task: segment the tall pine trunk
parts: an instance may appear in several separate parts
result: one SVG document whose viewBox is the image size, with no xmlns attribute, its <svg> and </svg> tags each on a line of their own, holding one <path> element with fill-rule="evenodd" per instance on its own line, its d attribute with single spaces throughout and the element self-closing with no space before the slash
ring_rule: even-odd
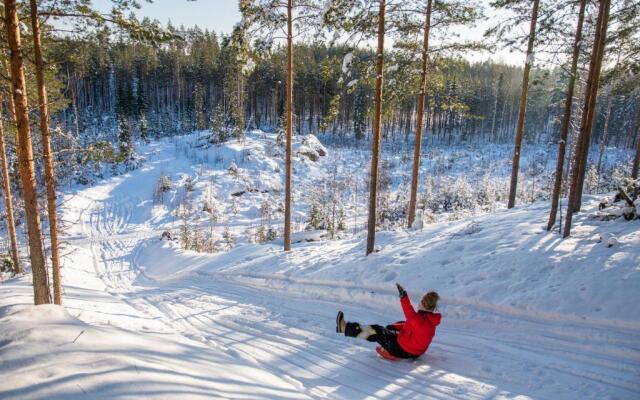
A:
<svg viewBox="0 0 640 400">
<path fill-rule="evenodd" d="M 539 6 L 539 0 L 534 0 L 532 10 L 528 43 L 525 66 L 523 74 L 522 89 L 519 105 L 519 110 L 518 121 L 515 139 L 515 144 L 513 157 L 508 208 L 512 208 L 515 206 L 519 168 L 521 148 L 524 132 L 527 103 L 528 98 L 529 80 L 530 71 L 533 65 L 534 61 L 533 49 L 535 40 L 536 28 Z"/>
<path fill-rule="evenodd" d="M 500 73 L 498 80 L 494 102 L 492 121 L 490 134 L 491 138 L 490 140 L 494 141 L 496 140 L 495 133 L 495 129 L 498 111 L 499 98 L 501 90 L 503 83 L 503 73 Z"/>
<path fill-rule="evenodd" d="M 27 97 L 19 26 L 20 22 L 18 16 L 16 0 L 4 0 L 5 8 L 5 23 L 7 34 L 7 39 L 10 51 L 10 60 L 12 91 L 15 106 L 18 135 L 17 151 L 19 162 L 19 170 L 23 188 L 29 247 L 34 289 L 34 301 L 36 305 L 50 303 L 50 296 L 42 238 L 40 219 L 37 201 L 36 182 L 28 112 Z"/>
<path fill-rule="evenodd" d="M 6 153 L 4 137 L 4 128 L 2 118 L 0 114 L 0 151 L 3 185 L 3 192 L 5 200 L 5 207 L 7 215 L 7 230 L 9 235 L 11 248 L 11 255 L 13 262 L 14 274 L 22 274 L 22 269 L 19 254 L 19 250 L 15 226 L 15 222 L 13 210 L 13 204 L 11 191 L 10 178 L 8 170 L 8 165 L 6 157 Z"/>
<path fill-rule="evenodd" d="M 607 105 L 602 136 L 600 141 L 599 152 L 597 167 L 597 178 L 599 183 L 601 173 L 602 161 L 606 147 L 607 139 L 608 141 L 609 126 L 612 108 L 611 93 L 612 89 L 610 85 L 607 90 Z"/>
<path fill-rule="evenodd" d="M 634 179 L 638 179 L 639 172 L 640 168 L 640 110 L 638 110 L 638 122 L 636 140 L 636 152 L 632 168 L 632 178 Z"/>
<path fill-rule="evenodd" d="M 582 203 L 582 198 L 585 174 L 591 140 L 592 130 L 596 108 L 597 96 L 599 85 L 600 72 L 602 65 L 606 40 L 606 36 L 609 18 L 610 0 L 607 0 L 605 6 L 603 21 L 602 25 L 598 25 L 602 28 L 601 41 L 594 78 L 595 84 L 593 89 L 592 108 L 590 111 L 593 115 L 589 117 L 585 139 L 586 140 L 582 143 L 581 158 L 579 165 L 580 169 L 580 175 L 577 181 L 577 188 L 575 192 L 574 212 L 580 211 Z M 601 0 L 601 4 L 605 1 Z"/>
<path fill-rule="evenodd" d="M 382 89 L 383 85 L 384 47 L 385 21 L 385 0 L 379 0 L 378 42 L 377 47 L 376 72 L 376 81 L 372 149 L 372 155 L 370 185 L 369 207 L 367 244 L 366 255 L 368 255 L 374 251 L 375 241 L 377 195 L 378 177 L 381 135 L 381 113 L 383 97 L 383 93 Z"/>
<path fill-rule="evenodd" d="M 422 142 L 422 134 L 424 119 L 425 98 L 426 94 L 428 57 L 429 43 L 429 36 L 432 4 L 432 0 L 427 0 L 427 5 L 424 31 L 422 60 L 421 83 L 418 104 L 416 124 L 416 132 L 414 148 L 414 154 L 412 176 L 410 200 L 408 214 L 408 226 L 410 229 L 415 220 L 418 182 L 419 178 L 420 159 Z"/>
<path fill-rule="evenodd" d="M 55 185 L 55 177 L 51 145 L 49 130 L 49 121 L 48 100 L 46 87 L 44 79 L 44 62 L 42 53 L 41 34 L 36 0 L 30 0 L 30 12 L 34 45 L 34 51 L 36 71 L 36 77 L 38 88 L 40 123 L 44 160 L 45 179 L 47 190 L 47 204 L 49 220 L 50 237 L 52 268 L 54 303 L 60 305 L 62 304 L 59 249 L 59 244 L 57 226 L 57 217 Z"/>
<path fill-rule="evenodd" d="M 575 86 L 577 73 L 577 65 L 579 57 L 582 38 L 582 31 L 584 20 L 586 5 L 586 0 L 581 0 L 574 42 L 571 67 L 565 102 L 564 110 L 561 129 L 561 138 L 559 144 L 559 149 L 555 175 L 554 187 L 551 201 L 552 201 L 547 230 L 551 231 L 556 221 L 557 213 L 562 186 L 564 163 L 569 130 L 570 126 Z"/>
<path fill-rule="evenodd" d="M 293 55 L 292 16 L 293 0 L 288 0 L 287 7 L 287 28 L 288 32 L 287 39 L 287 98 L 286 112 L 287 114 L 286 141 L 286 154 L 285 167 L 286 171 L 285 184 L 285 215 L 284 238 L 284 251 L 291 251 L 291 224 L 292 202 L 292 196 L 291 192 L 292 188 L 292 122 L 293 80 Z"/>
<path fill-rule="evenodd" d="M 589 74 L 585 94 L 584 108 L 580 128 L 580 133 L 576 147 L 574 166 L 572 173 L 569 197 L 563 237 L 567 237 L 570 235 L 573 213 L 579 211 L 581 198 L 582 184 L 584 180 L 588 152 L 595 111 L 596 100 L 598 89 L 600 73 L 604 52 L 609 16 L 610 0 L 601 0 L 600 2 L 596 27 L 596 31 L 590 64 Z"/>
</svg>

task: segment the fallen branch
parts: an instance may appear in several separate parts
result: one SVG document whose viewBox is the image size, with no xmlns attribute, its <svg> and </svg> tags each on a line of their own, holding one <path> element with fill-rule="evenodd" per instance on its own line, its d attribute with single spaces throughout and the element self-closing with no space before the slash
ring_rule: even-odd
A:
<svg viewBox="0 0 640 400">
<path fill-rule="evenodd" d="M 628 206 L 633 207 L 635 207 L 634 203 L 624 190 L 623 191 L 622 187 L 618 186 L 618 190 L 621 197 L 627 202 Z"/>
</svg>

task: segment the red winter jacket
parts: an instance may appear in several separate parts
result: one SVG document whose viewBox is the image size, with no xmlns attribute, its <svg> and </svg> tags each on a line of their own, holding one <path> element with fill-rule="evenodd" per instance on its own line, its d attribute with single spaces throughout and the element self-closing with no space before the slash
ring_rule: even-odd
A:
<svg viewBox="0 0 640 400">
<path fill-rule="evenodd" d="M 402 326 L 398 338 L 398 343 L 402 349 L 411 354 L 419 356 L 426 352 L 435 334 L 436 328 L 441 323 L 441 314 L 423 311 L 416 312 L 409 298 L 406 294 L 401 300 L 401 305 L 407 321 Z"/>
</svg>

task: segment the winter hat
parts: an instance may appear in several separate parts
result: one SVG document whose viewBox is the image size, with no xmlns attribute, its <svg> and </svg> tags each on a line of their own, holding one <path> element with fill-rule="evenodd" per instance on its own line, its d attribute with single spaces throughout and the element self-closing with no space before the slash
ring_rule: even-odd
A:
<svg viewBox="0 0 640 400">
<path fill-rule="evenodd" d="M 440 297 L 437 292 L 432 291 L 427 293 L 422 297 L 421 302 L 421 306 L 425 311 L 432 312 L 436 310 L 438 301 L 439 301 Z"/>
</svg>

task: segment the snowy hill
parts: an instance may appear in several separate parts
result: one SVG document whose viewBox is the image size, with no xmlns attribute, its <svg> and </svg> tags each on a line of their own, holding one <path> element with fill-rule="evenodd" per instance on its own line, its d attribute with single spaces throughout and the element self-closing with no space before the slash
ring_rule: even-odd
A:
<svg viewBox="0 0 640 400">
<path fill-rule="evenodd" d="M 357 292 L 362 289 L 375 295 L 394 294 L 391 303 L 396 304 L 394 282 L 407 282 L 406 287 L 416 294 L 434 289 L 443 293 L 446 313 L 457 312 L 456 305 L 474 306 L 522 315 L 533 315 L 549 319 L 567 319 L 640 329 L 640 308 L 630 306 L 640 299 L 640 227 L 637 222 L 589 220 L 588 215 L 597 209 L 597 203 L 592 200 L 584 208 L 585 213 L 578 219 L 575 231 L 571 238 L 564 240 L 556 233 L 549 233 L 543 228 L 549 205 L 543 203 L 450 223 L 433 224 L 419 231 L 408 230 L 378 233 L 379 253 L 364 257 L 365 238 L 300 244 L 289 254 L 283 254 L 278 244 L 259 246 L 242 246 L 219 256 L 200 256 L 180 250 L 175 242 L 149 240 L 140 250 L 138 262 L 147 276 L 161 281 L 181 273 L 181 267 L 203 275 L 219 274 L 240 279 L 247 278 L 271 287 L 306 293 L 310 286 L 323 286 L 324 297 L 336 297 L 336 291 L 327 288 L 339 287 L 345 301 L 364 301 Z M 170 275 L 162 268 L 163 260 L 172 260 Z M 608 247 L 608 237 L 617 239 L 616 246 Z M 349 294 L 350 289 L 356 289 L 355 298 Z"/>
<path fill-rule="evenodd" d="M 277 241 L 254 240 L 260 227 L 277 229 L 280 223 L 279 209 L 282 166 L 276 135 L 254 133 L 244 142 L 210 146 L 198 135 L 152 143 L 142 149 L 146 161 L 140 169 L 67 194 L 64 199 L 65 243 L 63 277 L 66 311 L 54 306 L 33 307 L 28 276 L 0 284 L 0 398 L 22 399 L 115 398 L 318 398 L 567 399 L 632 399 L 640 396 L 640 309 L 640 227 L 637 221 L 597 221 L 589 218 L 597 199 L 590 198 L 569 240 L 543 230 L 548 204 L 544 202 L 472 217 L 460 216 L 416 230 L 396 229 L 377 233 L 378 253 L 364 257 L 364 239 L 357 228 L 364 222 L 364 166 L 355 154 L 345 160 L 363 171 L 351 177 L 355 196 L 335 201 L 345 212 L 347 229 L 330 241 L 317 231 L 296 234 L 315 241 L 295 243 L 292 252 L 283 254 Z M 405 284 L 414 300 L 425 290 L 436 289 L 442 296 L 443 322 L 428 353 L 418 360 L 391 364 L 378 358 L 370 344 L 336 335 L 334 321 L 336 310 L 344 309 L 347 319 L 384 323 L 402 318 L 394 286 L 395 281 Z M 313 202 L 331 202 L 317 188 L 331 183 L 343 152 L 329 146 L 321 157 L 315 140 L 297 143 L 295 194 L 296 231 L 305 228 Z M 402 183 L 390 169 L 393 191 L 401 191 Z M 172 231 L 175 241 L 159 240 L 164 230 Z M 192 251 L 195 245 L 215 253 Z M 183 231 L 192 243 L 185 247 Z M 611 236 L 617 243 L 608 248 Z"/>
</svg>

